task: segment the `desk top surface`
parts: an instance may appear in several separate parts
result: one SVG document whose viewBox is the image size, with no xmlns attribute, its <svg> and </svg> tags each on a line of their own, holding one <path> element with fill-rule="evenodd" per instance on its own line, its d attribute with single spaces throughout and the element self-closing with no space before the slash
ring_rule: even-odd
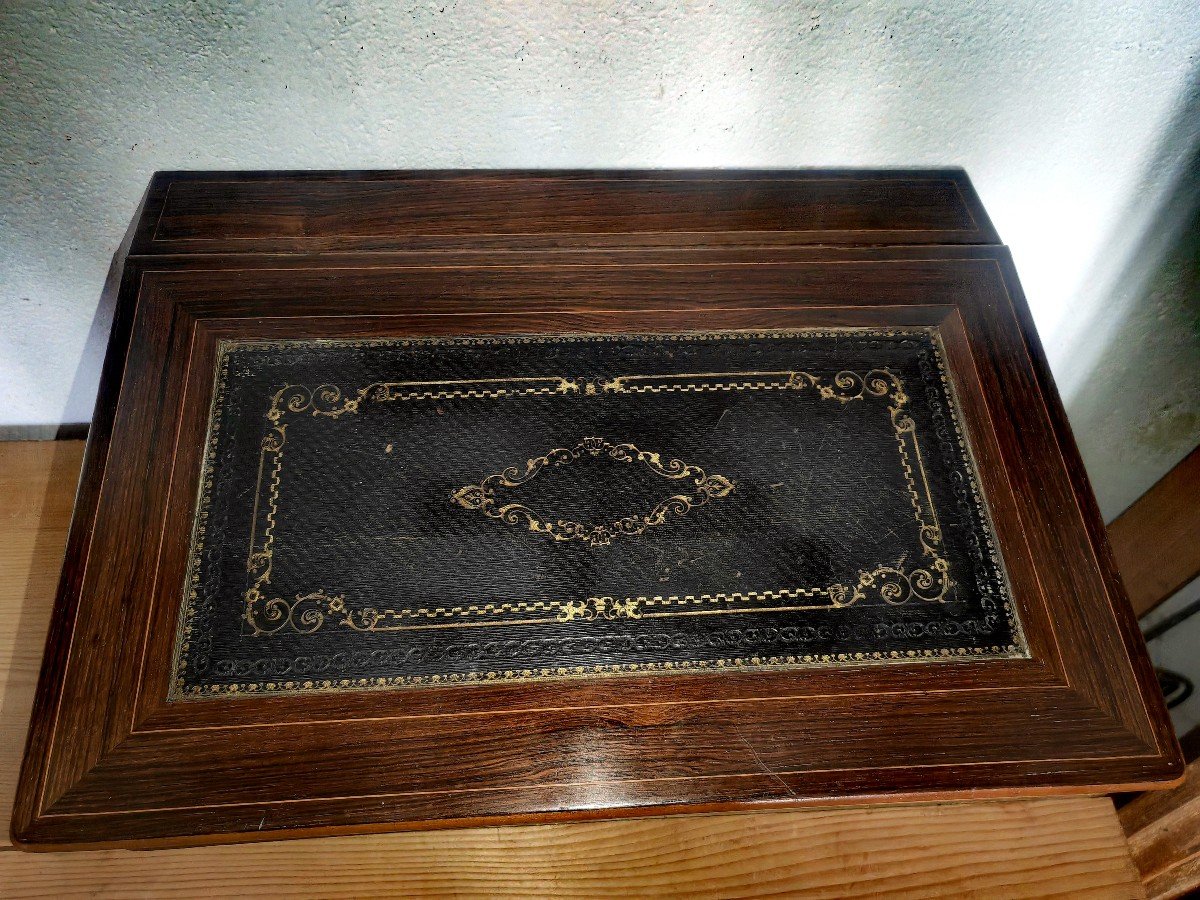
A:
<svg viewBox="0 0 1200 900">
<path fill-rule="evenodd" d="M 159 851 L 151 854 L 116 850 L 78 854 L 13 852 L 0 833 L 0 880 L 14 896 L 125 896 L 133 885 L 149 893 L 196 898 L 235 889 L 242 896 L 429 896 L 454 892 L 461 896 L 564 896 L 640 890 L 694 896 L 774 896 L 791 891 L 811 896 L 979 897 L 1137 897 L 1142 891 L 1110 800 L 1100 797 L 849 808 L 363 836 Z M 8 817 L 82 457 L 82 442 L 0 443 L 0 774 L 0 813 Z"/>
</svg>

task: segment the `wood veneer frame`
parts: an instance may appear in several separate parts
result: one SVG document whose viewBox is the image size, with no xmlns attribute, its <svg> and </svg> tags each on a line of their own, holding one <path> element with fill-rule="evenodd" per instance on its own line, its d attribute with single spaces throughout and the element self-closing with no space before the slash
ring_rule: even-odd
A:
<svg viewBox="0 0 1200 900">
<path fill-rule="evenodd" d="M 640 248 L 634 233 L 622 249 L 555 234 L 553 248 L 474 246 L 362 251 L 362 235 L 315 237 L 321 253 L 286 251 L 275 237 L 247 253 L 214 241 L 213 252 L 180 254 L 152 245 L 170 186 L 183 179 L 168 175 L 153 182 L 127 259 L 14 814 L 13 841 L 29 848 L 149 846 L 320 834 L 838 802 L 1083 792 L 1150 787 L 1178 779 L 1183 767 L 1131 610 L 1116 577 L 1100 520 L 1007 251 L 994 243 L 981 206 L 971 215 L 980 245 L 895 247 L 805 246 L 723 233 L 713 245 Z M 938 327 L 1027 641 L 1031 658 L 658 676 L 166 702 L 193 505 L 219 339 L 827 327 L 925 325 Z M 279 179 L 293 193 L 322 175 Z M 971 204 L 978 204 L 962 174 L 949 173 Z"/>
</svg>

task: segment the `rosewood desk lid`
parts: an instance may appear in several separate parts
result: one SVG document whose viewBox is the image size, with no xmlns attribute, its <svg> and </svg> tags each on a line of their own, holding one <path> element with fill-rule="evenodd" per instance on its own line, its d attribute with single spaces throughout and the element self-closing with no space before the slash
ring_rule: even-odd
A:
<svg viewBox="0 0 1200 900">
<path fill-rule="evenodd" d="M 127 239 L 112 335 L 14 815 L 13 836 L 22 847 L 142 846 L 356 831 L 868 800 L 1128 789 L 1170 782 L 1183 768 L 1134 619 L 1113 568 L 1101 523 L 1008 255 L 962 171 L 820 171 L 161 173 L 154 177 Z"/>
</svg>

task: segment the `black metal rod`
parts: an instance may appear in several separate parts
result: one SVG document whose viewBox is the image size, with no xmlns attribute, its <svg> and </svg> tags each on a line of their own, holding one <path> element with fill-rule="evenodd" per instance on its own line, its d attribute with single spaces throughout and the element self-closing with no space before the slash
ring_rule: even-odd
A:
<svg viewBox="0 0 1200 900">
<path fill-rule="evenodd" d="M 1183 608 L 1152 627 L 1144 631 L 1144 639 L 1148 642 L 1159 637 L 1177 625 L 1200 611 L 1200 597 Z"/>
</svg>

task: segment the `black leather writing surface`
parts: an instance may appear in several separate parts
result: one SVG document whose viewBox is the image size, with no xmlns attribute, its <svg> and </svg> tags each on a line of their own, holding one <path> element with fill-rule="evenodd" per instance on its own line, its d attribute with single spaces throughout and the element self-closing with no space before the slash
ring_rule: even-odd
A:
<svg viewBox="0 0 1200 900">
<path fill-rule="evenodd" d="M 843 330 L 663 335 L 484 337 L 421 340 L 241 342 L 222 345 L 181 621 L 174 695 L 352 688 L 646 672 L 884 663 L 888 661 L 1024 655 L 1023 644 L 936 335 L 929 330 Z"/>
</svg>

